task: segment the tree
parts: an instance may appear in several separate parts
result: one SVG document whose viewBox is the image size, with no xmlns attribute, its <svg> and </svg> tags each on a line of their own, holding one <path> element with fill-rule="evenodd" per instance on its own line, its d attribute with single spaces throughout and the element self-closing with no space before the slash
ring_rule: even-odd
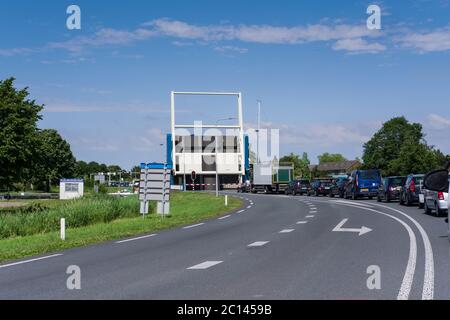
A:
<svg viewBox="0 0 450 320">
<path fill-rule="evenodd" d="M 70 146 L 59 134 L 56 130 L 50 129 L 46 129 L 37 131 L 37 141 L 35 159 L 33 162 L 33 180 L 37 182 L 46 182 L 46 191 L 49 191 L 51 183 L 57 182 L 61 178 L 71 178 L 75 172 L 76 166 L 76 160 L 72 153 Z"/>
<path fill-rule="evenodd" d="M 7 188 L 11 187 L 13 183 L 23 180 L 32 161 L 33 155 L 33 149 L 37 142 L 36 132 L 37 130 L 37 121 L 41 119 L 40 113 L 44 106 L 36 104 L 34 100 L 27 100 L 28 94 L 27 88 L 20 90 L 16 90 L 13 85 L 15 78 L 10 78 L 0 82 L 0 188 Z"/>
<path fill-rule="evenodd" d="M 376 168 L 382 170 L 383 175 L 406 175 L 412 173 L 421 173 L 430 171 L 441 166 L 441 162 L 445 161 L 442 153 L 433 147 L 426 144 L 422 130 L 422 125 L 418 123 L 409 123 L 407 119 L 403 116 L 394 118 L 384 123 L 382 127 L 364 146 L 363 159 L 365 169 Z"/>
<path fill-rule="evenodd" d="M 344 155 L 338 153 L 336 154 L 331 154 L 327 152 L 320 155 L 318 156 L 319 164 L 334 162 L 340 162 L 348 160 L 343 156 Z"/>
<path fill-rule="evenodd" d="M 308 179 L 310 178 L 310 173 L 309 168 L 310 162 L 308 158 L 307 152 L 303 152 L 301 159 L 300 156 L 293 153 L 289 155 L 285 156 L 280 159 L 280 163 L 292 163 L 294 166 L 294 176 L 303 178 Z"/>
</svg>

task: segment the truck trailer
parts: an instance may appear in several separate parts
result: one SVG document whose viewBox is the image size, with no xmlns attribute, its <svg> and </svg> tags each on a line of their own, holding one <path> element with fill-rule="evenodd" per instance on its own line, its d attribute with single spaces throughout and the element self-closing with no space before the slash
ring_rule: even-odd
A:
<svg viewBox="0 0 450 320">
<path fill-rule="evenodd" d="M 255 193 L 259 192 L 266 193 L 284 193 L 289 183 L 294 177 L 294 167 L 292 164 L 284 163 L 256 163 L 250 166 L 250 178 L 251 192 Z"/>
</svg>

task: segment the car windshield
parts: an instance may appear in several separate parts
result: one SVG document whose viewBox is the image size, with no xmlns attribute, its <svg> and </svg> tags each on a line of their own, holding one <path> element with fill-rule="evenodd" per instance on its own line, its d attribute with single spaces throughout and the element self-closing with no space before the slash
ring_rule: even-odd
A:
<svg viewBox="0 0 450 320">
<path fill-rule="evenodd" d="M 390 180 L 390 184 L 393 186 L 399 186 L 403 185 L 404 179 L 402 178 L 393 178 Z"/>
<path fill-rule="evenodd" d="M 415 177 L 415 183 L 421 185 L 423 183 L 423 179 L 424 177 L 422 176 L 418 176 L 420 177 Z"/>
<path fill-rule="evenodd" d="M 377 170 L 363 170 L 365 171 L 360 171 L 359 176 L 361 179 L 368 180 L 375 180 L 379 178 L 380 176 L 379 171 Z"/>
</svg>

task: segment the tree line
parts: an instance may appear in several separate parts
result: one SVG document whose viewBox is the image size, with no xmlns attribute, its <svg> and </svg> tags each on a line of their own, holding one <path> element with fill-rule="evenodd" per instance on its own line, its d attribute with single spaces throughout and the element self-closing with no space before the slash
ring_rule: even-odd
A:
<svg viewBox="0 0 450 320">
<path fill-rule="evenodd" d="M 381 129 L 374 134 L 370 140 L 363 145 L 363 153 L 362 160 L 356 159 L 362 162 L 361 169 L 380 169 L 383 176 L 394 176 L 396 175 L 405 176 L 412 173 L 426 173 L 436 169 L 442 168 L 450 159 L 450 155 L 446 155 L 434 146 L 428 145 L 423 132 L 423 126 L 419 123 L 411 123 L 403 116 L 393 118 L 383 124 Z M 306 152 L 301 156 L 292 153 L 281 158 L 279 162 L 286 162 L 294 164 L 294 176 L 308 179 L 323 175 L 323 173 L 316 171 L 318 169 L 310 170 L 310 162 Z M 339 162 L 348 160 L 341 154 L 337 153 L 335 154 L 325 153 L 318 156 L 319 164 L 334 162 Z"/>
<path fill-rule="evenodd" d="M 127 173 L 117 165 L 109 166 L 95 162 L 77 161 L 73 154 L 69 143 L 54 129 L 40 129 L 37 124 L 42 118 L 41 112 L 44 106 L 28 98 L 29 94 L 27 87 L 18 91 L 14 86 L 14 77 L 0 81 L 0 190 L 24 190 L 30 188 L 37 190 L 49 191 L 52 184 L 57 184 L 60 178 L 82 178 L 89 179 L 91 175 L 100 172 L 124 172 L 123 178 L 128 178 Z"/>
</svg>

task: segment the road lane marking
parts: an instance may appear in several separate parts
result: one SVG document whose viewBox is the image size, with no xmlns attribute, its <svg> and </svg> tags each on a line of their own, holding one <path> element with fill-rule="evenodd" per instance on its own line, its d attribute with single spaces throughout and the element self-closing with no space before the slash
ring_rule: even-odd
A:
<svg viewBox="0 0 450 320">
<path fill-rule="evenodd" d="M 306 221 L 299 221 L 295 224 L 305 224 L 308 222 Z"/>
<path fill-rule="evenodd" d="M 306 218 L 313 218 L 316 216 L 312 215 L 307 215 Z"/>
<path fill-rule="evenodd" d="M 253 206 L 250 205 L 246 207 L 248 208 L 246 209 L 249 209 Z"/>
<path fill-rule="evenodd" d="M 230 215 L 228 215 L 218 218 L 218 220 L 222 220 L 230 217 Z"/>
<path fill-rule="evenodd" d="M 119 241 L 114 242 L 117 244 L 119 244 L 132 241 L 139 240 L 155 236 L 158 234 L 149 234 L 151 235 L 147 235 L 134 238 L 127 239 Z"/>
<path fill-rule="evenodd" d="M 412 286 L 415 270 L 417 258 L 417 242 L 416 237 L 411 227 L 403 221 L 396 217 L 392 215 L 373 209 L 347 203 L 340 203 L 343 205 L 370 211 L 384 215 L 393 219 L 401 224 L 407 231 L 409 236 L 410 242 L 410 248 L 409 252 L 408 261 L 402 282 L 399 292 L 397 296 L 397 300 L 408 300 L 409 296 Z"/>
<path fill-rule="evenodd" d="M 363 226 L 360 228 L 343 228 L 344 224 L 350 219 L 347 218 L 345 219 L 344 219 L 331 231 L 336 232 L 349 232 L 358 233 L 359 237 L 360 236 L 369 232 L 373 230 L 364 226 Z"/>
<path fill-rule="evenodd" d="M 218 264 L 222 263 L 224 261 L 205 261 L 205 262 L 195 265 L 186 269 L 190 270 L 200 270 L 207 269 Z"/>
<path fill-rule="evenodd" d="M 245 211 L 244 209 L 242 210 L 237 211 L 237 213 L 241 213 Z"/>
<path fill-rule="evenodd" d="M 189 229 L 200 226 L 206 224 L 204 223 L 199 223 L 197 224 L 196 224 L 188 226 L 183 227 L 183 229 Z"/>
<path fill-rule="evenodd" d="M 284 229 L 279 232 L 280 233 L 289 233 L 295 230 L 296 229 Z"/>
<path fill-rule="evenodd" d="M 314 210 L 309 212 L 310 214 L 317 213 L 317 210 Z"/>
<path fill-rule="evenodd" d="M 256 241 L 256 242 L 249 244 L 248 247 L 258 247 L 266 245 L 266 244 L 270 242 L 268 241 Z"/>
<path fill-rule="evenodd" d="M 64 255 L 62 254 L 54 254 L 52 255 L 46 256 L 22 261 L 17 262 L 4 265 L 0 265 L 0 269 L 3 268 L 11 267 L 12 266 L 24 264 L 28 263 L 42 260 L 56 257 Z"/>
<path fill-rule="evenodd" d="M 422 300 L 429 300 L 433 299 L 434 295 L 434 258 L 431 243 L 428 236 L 426 232 L 420 224 L 414 219 L 405 213 L 399 210 L 384 205 L 378 204 L 373 204 L 377 206 L 386 208 L 399 213 L 406 217 L 413 222 L 418 229 L 421 235 L 423 242 L 425 250 L 425 266 L 424 281 L 422 293 Z"/>
</svg>

